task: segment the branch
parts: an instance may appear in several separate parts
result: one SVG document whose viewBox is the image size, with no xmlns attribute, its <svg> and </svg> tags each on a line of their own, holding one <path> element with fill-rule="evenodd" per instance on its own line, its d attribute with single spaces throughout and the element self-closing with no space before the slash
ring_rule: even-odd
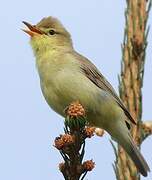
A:
<svg viewBox="0 0 152 180">
<path fill-rule="evenodd" d="M 84 180 L 84 179 L 88 172 L 93 170 L 92 169 L 94 168 L 95 164 L 92 160 L 90 160 L 83 162 L 83 160 L 85 152 L 85 141 L 87 138 L 91 138 L 95 133 L 100 136 L 103 135 L 103 131 L 99 130 L 95 130 L 95 128 L 94 127 L 90 127 L 86 126 L 88 125 L 85 114 L 85 110 L 79 102 L 75 102 L 68 105 L 70 106 L 66 108 L 65 112 L 66 116 L 65 121 L 65 126 L 64 130 L 65 134 L 61 135 L 55 139 L 55 146 L 59 151 L 63 158 L 64 162 L 60 163 L 59 165 L 59 169 L 64 177 L 65 180 Z"/>
</svg>

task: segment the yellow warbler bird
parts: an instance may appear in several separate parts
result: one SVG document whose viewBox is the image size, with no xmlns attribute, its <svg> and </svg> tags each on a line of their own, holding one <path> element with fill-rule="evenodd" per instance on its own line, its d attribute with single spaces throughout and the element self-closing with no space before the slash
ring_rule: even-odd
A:
<svg viewBox="0 0 152 180">
<path fill-rule="evenodd" d="M 145 160 L 138 149 L 133 141 L 129 131 L 129 126 L 127 122 L 130 120 L 132 123 L 136 123 L 110 84 L 94 65 L 86 58 L 75 51 L 73 47 L 71 37 L 69 33 L 57 19 L 52 17 L 48 17 L 43 19 L 36 25 L 32 25 L 26 22 L 22 22 L 29 28 L 24 31 L 30 35 L 31 39 L 31 45 L 36 58 L 36 64 L 39 72 L 41 88 L 44 96 L 47 102 L 52 109 L 61 115 L 65 117 L 64 111 L 67 106 L 72 102 L 78 100 L 83 106 L 86 110 L 87 114 L 87 119 L 91 125 L 101 128 L 105 129 L 125 150 L 131 158 L 139 171 L 143 176 L 147 176 L 147 172 L 150 170 Z"/>
</svg>

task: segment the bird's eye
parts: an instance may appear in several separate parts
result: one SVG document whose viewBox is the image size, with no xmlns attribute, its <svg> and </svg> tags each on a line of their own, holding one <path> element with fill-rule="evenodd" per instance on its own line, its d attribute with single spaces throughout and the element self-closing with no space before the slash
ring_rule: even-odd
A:
<svg viewBox="0 0 152 180">
<path fill-rule="evenodd" d="M 55 33 L 55 31 L 53 30 L 49 30 L 48 34 L 49 32 L 49 35 L 54 35 Z"/>
</svg>

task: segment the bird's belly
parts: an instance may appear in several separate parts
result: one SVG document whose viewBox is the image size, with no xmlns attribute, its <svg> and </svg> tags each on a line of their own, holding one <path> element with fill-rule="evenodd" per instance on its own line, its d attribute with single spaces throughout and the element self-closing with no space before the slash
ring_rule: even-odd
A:
<svg viewBox="0 0 152 180">
<path fill-rule="evenodd" d="M 41 81 L 41 86 L 43 94 L 50 107 L 58 113 L 62 115 L 64 115 L 64 110 L 71 102 L 76 101 L 78 100 L 86 109 L 90 109 L 90 107 L 91 105 L 93 110 L 93 104 L 95 104 L 95 99 L 97 96 L 99 90 L 98 89 L 94 84 L 83 75 L 80 73 L 72 73 L 70 76 L 66 71 L 66 74 L 61 74 L 61 73 L 52 80 L 48 81 Z"/>
<path fill-rule="evenodd" d="M 107 94 L 99 88 L 86 77 L 80 73 L 76 73 L 75 75 L 74 73 L 70 75 L 60 74 L 60 76 L 56 76 L 56 78 L 52 81 L 45 81 L 41 82 L 41 85 L 44 96 L 49 105 L 52 109 L 58 113 L 63 116 L 65 116 L 64 111 L 67 106 L 72 102 L 78 100 L 84 107 L 86 111 L 88 121 L 93 125 L 96 126 L 105 128 L 109 125 L 109 121 L 114 121 L 115 118 L 116 120 L 117 112 L 117 106 L 113 99 Z"/>
</svg>

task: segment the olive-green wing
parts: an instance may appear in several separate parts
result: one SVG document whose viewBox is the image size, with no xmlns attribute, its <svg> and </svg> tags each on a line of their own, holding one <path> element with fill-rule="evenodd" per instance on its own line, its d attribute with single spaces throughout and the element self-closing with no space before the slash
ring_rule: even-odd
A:
<svg viewBox="0 0 152 180">
<path fill-rule="evenodd" d="M 79 54 L 76 53 L 77 58 L 81 63 L 81 68 L 82 70 L 88 78 L 89 79 L 97 86 L 103 90 L 107 92 L 115 99 L 118 104 L 123 110 L 125 114 L 132 123 L 136 124 L 136 122 L 132 117 L 127 109 L 124 105 L 120 98 L 119 98 L 117 94 L 111 85 L 105 78 L 98 70 L 95 66 L 94 64 L 93 64 L 87 59 Z"/>
</svg>

